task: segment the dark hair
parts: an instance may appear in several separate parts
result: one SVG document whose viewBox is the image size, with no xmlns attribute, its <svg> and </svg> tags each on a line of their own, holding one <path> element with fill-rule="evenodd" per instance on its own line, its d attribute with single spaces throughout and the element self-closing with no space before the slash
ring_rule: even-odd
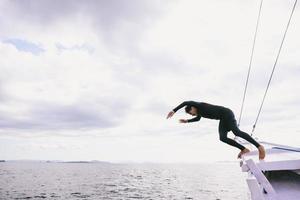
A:
<svg viewBox="0 0 300 200">
<path fill-rule="evenodd" d="M 192 106 L 191 105 L 187 105 L 185 108 L 186 113 L 189 113 L 191 110 Z"/>
</svg>

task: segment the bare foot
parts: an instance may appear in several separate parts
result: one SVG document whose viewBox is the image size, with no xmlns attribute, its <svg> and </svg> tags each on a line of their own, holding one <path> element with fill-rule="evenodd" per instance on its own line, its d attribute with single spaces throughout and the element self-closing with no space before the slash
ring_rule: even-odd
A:
<svg viewBox="0 0 300 200">
<path fill-rule="evenodd" d="M 238 155 L 238 158 L 241 158 L 242 155 L 246 153 L 249 153 L 251 151 L 249 149 L 245 148 L 245 149 L 241 151 Z"/>
<path fill-rule="evenodd" d="M 259 159 L 261 160 L 265 158 L 265 150 L 263 146 L 261 144 L 258 148 L 259 154 Z"/>
</svg>

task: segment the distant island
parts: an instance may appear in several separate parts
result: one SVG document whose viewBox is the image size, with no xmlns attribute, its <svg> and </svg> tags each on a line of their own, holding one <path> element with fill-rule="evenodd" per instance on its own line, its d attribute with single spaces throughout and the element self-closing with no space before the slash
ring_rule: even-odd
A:
<svg viewBox="0 0 300 200">
<path fill-rule="evenodd" d="M 56 160 L 29 160 L 24 159 L 20 160 L 0 160 L 0 162 L 27 162 L 48 163 L 89 163 L 106 164 L 115 164 L 107 161 L 92 160 L 88 161 L 77 160 L 79 161 L 73 160 L 75 161 L 70 160 L 72 161 Z"/>
<path fill-rule="evenodd" d="M 79 161 L 81 160 L 77 161 L 76 160 L 74 161 L 54 161 L 48 160 L 45 162 L 50 163 L 92 163 L 107 164 L 112 164 L 112 163 L 105 161 L 92 160 L 90 161 Z"/>
<path fill-rule="evenodd" d="M 95 163 L 108 164 L 112 164 L 110 162 L 104 161 L 93 160 L 91 161 L 63 161 L 63 163 Z"/>
</svg>

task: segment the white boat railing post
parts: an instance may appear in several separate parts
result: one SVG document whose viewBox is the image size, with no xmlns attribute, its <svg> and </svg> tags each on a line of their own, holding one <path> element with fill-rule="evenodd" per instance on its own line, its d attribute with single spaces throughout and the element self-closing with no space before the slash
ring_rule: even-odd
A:
<svg viewBox="0 0 300 200">
<path fill-rule="evenodd" d="M 251 172 L 255 177 L 258 182 L 263 188 L 266 192 L 267 199 L 273 200 L 277 200 L 277 196 L 275 191 L 270 183 L 262 172 L 259 167 L 258 168 L 252 159 L 249 159 L 245 161 Z"/>
<path fill-rule="evenodd" d="M 247 179 L 246 180 L 251 193 L 251 200 L 265 200 L 264 196 L 263 195 L 263 191 L 261 187 L 259 185 L 256 179 L 250 171 L 249 174 L 249 175 Z"/>
</svg>

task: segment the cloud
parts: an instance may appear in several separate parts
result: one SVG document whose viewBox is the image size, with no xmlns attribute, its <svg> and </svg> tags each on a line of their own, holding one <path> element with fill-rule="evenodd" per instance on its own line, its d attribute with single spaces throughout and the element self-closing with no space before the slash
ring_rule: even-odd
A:
<svg viewBox="0 0 300 200">
<path fill-rule="evenodd" d="M 60 51 L 66 51 L 79 50 L 86 51 L 91 54 L 93 53 L 95 49 L 91 46 L 87 44 L 77 45 L 70 46 L 68 47 L 60 44 L 56 44 L 57 49 Z"/>
<path fill-rule="evenodd" d="M 125 101 L 121 102 L 114 99 L 109 100 L 111 101 L 106 101 L 98 102 L 100 106 L 96 104 L 90 103 L 88 101 L 84 102 L 78 102 L 74 105 L 62 105 L 53 103 L 45 102 L 34 102 L 34 104 L 28 112 L 23 113 L 19 113 L 19 117 L 13 117 L 4 113 L 2 115 L 0 118 L 0 125 L 2 129 L 11 129 L 30 130 L 34 131 L 41 130 L 58 130 L 62 131 L 66 129 L 74 130 L 83 129 L 90 129 L 97 128 L 99 129 L 115 127 L 120 125 L 122 118 L 126 117 L 127 113 L 131 107 L 130 103 Z"/>
<path fill-rule="evenodd" d="M 27 41 L 25 40 L 10 38 L 3 41 L 4 43 L 8 43 L 14 45 L 19 51 L 30 52 L 33 54 L 37 55 L 45 51 L 44 50 L 44 49 L 40 47 L 41 46 Z"/>
<path fill-rule="evenodd" d="M 70 27 L 63 25 L 65 21 L 75 26 L 75 29 L 82 29 L 83 32 L 85 26 L 91 27 L 96 31 L 97 37 L 107 44 L 107 48 L 113 51 L 119 51 L 126 52 L 126 49 L 123 50 L 119 49 L 123 46 L 132 47 L 145 29 L 149 25 L 159 18 L 166 7 L 171 1 L 148 0 L 143 2 L 137 0 L 123 1 L 114 0 L 110 1 L 100 0 L 101 1 L 93 0 L 87 2 L 66 0 L 62 2 L 57 0 L 51 1 L 36 2 L 31 0 L 21 1 L 6 1 L 0 4 L 3 15 L 0 19 L 0 24 L 2 24 L 3 33 L 16 34 L 16 30 L 23 29 L 23 33 L 15 37 L 27 37 L 28 33 L 33 29 L 40 31 L 45 31 L 55 35 L 63 31 L 69 31 Z M 16 22 L 19 26 L 13 27 L 9 26 L 12 22 Z M 119 47 L 118 50 L 113 47 Z M 9 18 L 9 24 L 7 21 Z"/>
<path fill-rule="evenodd" d="M 196 139 L 210 135 L 210 141 L 218 140 L 217 121 L 202 119 L 200 123 L 184 125 L 176 123 L 178 119 L 191 117 L 180 111 L 170 120 L 165 119 L 167 112 L 185 100 L 203 101 L 230 107 L 238 117 L 246 75 L 258 8 L 257 2 L 223 1 L 140 1 L 136 0 L 124 1 L 57 1 L 26 1 L 1 1 L 0 6 L 0 37 L 1 41 L 0 46 L 0 133 L 2 138 L 11 136 L 32 143 L 38 142 L 37 138 L 45 138 L 45 147 L 51 137 L 53 144 L 62 139 L 74 139 L 72 144 L 95 143 L 93 147 L 87 146 L 86 154 L 96 152 L 114 151 L 114 158 L 125 156 L 122 152 L 125 148 L 129 157 L 132 150 L 145 145 L 144 154 L 149 141 L 156 142 L 159 138 L 180 137 L 178 143 L 184 142 L 184 137 Z M 289 132 L 298 131 L 299 101 L 299 70 L 299 26 L 295 26 L 300 15 L 296 12 L 290 28 L 258 126 L 259 133 Z M 290 8 L 288 2 L 277 1 L 264 4 L 262 19 L 259 31 L 242 124 L 243 129 L 250 130 L 258 109 L 274 60 Z M 13 142 L 6 146 L 12 152 Z M 136 158 L 144 157 L 135 150 Z M 170 148 L 169 153 L 179 151 Z M 35 154 L 29 151 L 26 155 Z M 65 157 L 71 154 L 66 151 Z"/>
<path fill-rule="evenodd" d="M 87 13 L 92 16 L 107 27 L 112 26 L 118 21 L 121 21 L 125 19 L 138 21 L 142 19 L 150 13 L 153 14 L 153 8 L 159 9 L 159 1 L 146 1 L 142 2 L 137 0 L 125 1 L 121 1 L 115 0 L 109 1 L 99 0 L 101 1 L 93 0 L 86 2 L 78 1 L 66 0 L 62 2 L 58 0 L 51 1 L 37 2 L 33 0 L 21 1 L 23 2 L 15 1 L 10 1 L 6 2 L 2 6 L 15 15 L 20 16 L 24 16 L 22 19 L 39 22 L 41 23 L 48 22 L 52 22 L 56 20 L 67 17 L 69 15 L 76 15 L 79 13 Z"/>
</svg>

